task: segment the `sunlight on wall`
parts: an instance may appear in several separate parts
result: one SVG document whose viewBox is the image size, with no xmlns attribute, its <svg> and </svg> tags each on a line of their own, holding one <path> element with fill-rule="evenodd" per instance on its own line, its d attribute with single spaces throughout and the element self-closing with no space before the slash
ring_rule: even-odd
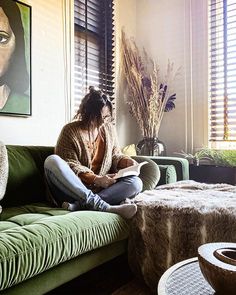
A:
<svg viewBox="0 0 236 295">
<path fill-rule="evenodd" d="M 123 147 L 128 144 L 135 143 L 139 140 L 139 133 L 136 123 L 129 113 L 126 102 L 125 102 L 128 94 L 126 88 L 123 74 L 122 69 L 120 56 L 121 52 L 120 46 L 121 30 L 124 29 L 126 33 L 130 36 L 136 36 L 136 9 L 137 1 L 135 0 L 123 1 L 125 0 L 115 0 L 115 28 L 116 36 L 115 45 L 116 43 L 115 50 L 116 60 L 115 64 L 116 74 L 115 88 L 116 98 L 116 112 L 117 134 L 118 132 L 120 146 Z"/>
<path fill-rule="evenodd" d="M 177 94 L 176 105 L 176 109 L 168 113 L 166 113 L 162 122 L 160 132 L 160 140 L 164 141 L 167 147 L 167 152 L 169 155 L 182 150 L 193 152 L 194 149 L 207 144 L 207 99 L 208 101 L 207 83 L 207 1 L 201 0 L 175 0 L 169 1 L 161 0 L 157 1 L 153 0 L 139 0 L 137 3 L 137 27 L 136 31 L 137 41 L 140 47 L 144 47 L 151 56 L 156 59 L 160 67 L 162 73 L 165 73 L 168 60 L 173 61 L 176 68 L 181 67 L 181 76 L 174 82 L 173 89 Z"/>
</svg>

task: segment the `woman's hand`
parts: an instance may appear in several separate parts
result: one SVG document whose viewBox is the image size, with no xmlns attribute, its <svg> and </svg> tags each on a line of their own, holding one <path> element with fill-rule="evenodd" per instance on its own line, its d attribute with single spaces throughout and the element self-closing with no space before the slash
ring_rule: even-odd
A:
<svg viewBox="0 0 236 295">
<path fill-rule="evenodd" d="M 106 188 L 110 186 L 116 182 L 116 180 L 112 178 L 116 175 L 114 174 L 108 174 L 104 176 L 96 176 L 95 181 L 94 179 L 94 184 L 97 188 L 98 187 Z"/>
<path fill-rule="evenodd" d="M 126 166 L 127 167 L 132 166 L 137 164 L 138 163 L 134 160 L 130 158 L 131 159 L 126 159 L 126 164 L 125 162 Z"/>
<path fill-rule="evenodd" d="M 118 170 L 132 166 L 138 164 L 136 161 L 129 157 L 123 157 L 119 162 L 117 166 L 117 168 Z"/>
</svg>

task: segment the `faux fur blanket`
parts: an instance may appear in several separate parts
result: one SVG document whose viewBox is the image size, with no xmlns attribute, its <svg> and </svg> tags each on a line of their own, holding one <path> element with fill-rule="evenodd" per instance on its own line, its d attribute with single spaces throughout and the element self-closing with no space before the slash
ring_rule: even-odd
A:
<svg viewBox="0 0 236 295">
<path fill-rule="evenodd" d="M 0 143 L 0 200 L 2 199 L 5 193 L 7 183 L 8 175 L 8 161 L 7 150 L 5 146 L 1 141 Z M 2 210 L 2 209 L 1 205 L 0 208 L 0 214 Z"/>
<path fill-rule="evenodd" d="M 146 191 L 138 195 L 135 200 L 138 206 L 138 210 L 136 215 L 131 221 L 131 226 L 128 251 L 130 267 L 136 275 L 143 279 L 153 292 L 156 292 L 158 281 L 165 270 L 174 264 L 185 259 L 196 256 L 198 247 L 202 244 L 210 242 L 236 242 L 236 187 L 228 184 L 209 184 L 199 183 L 192 181 L 181 181 L 174 184 L 159 186 L 156 190 Z"/>
</svg>

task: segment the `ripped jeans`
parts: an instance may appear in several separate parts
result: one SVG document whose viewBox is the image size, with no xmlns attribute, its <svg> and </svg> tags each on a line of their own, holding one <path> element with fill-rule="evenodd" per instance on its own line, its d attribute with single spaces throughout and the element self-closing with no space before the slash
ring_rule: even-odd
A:
<svg viewBox="0 0 236 295">
<path fill-rule="evenodd" d="M 84 210 L 82 209 L 101 211 L 106 211 L 109 205 L 118 205 L 127 198 L 134 198 L 142 189 L 143 185 L 141 179 L 136 176 L 130 176 L 118 179 L 118 181 L 109 187 L 102 190 L 98 193 L 94 193 L 83 184 L 79 177 L 75 175 L 75 174 L 66 162 L 57 155 L 51 155 L 45 160 L 44 167 L 46 180 L 53 197 L 60 207 L 64 201 L 71 203 L 77 202 L 78 210 Z"/>
</svg>

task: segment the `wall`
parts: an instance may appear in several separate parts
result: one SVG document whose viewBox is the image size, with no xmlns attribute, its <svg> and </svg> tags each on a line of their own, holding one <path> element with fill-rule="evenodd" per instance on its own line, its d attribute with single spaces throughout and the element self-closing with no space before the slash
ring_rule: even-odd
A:
<svg viewBox="0 0 236 295">
<path fill-rule="evenodd" d="M 116 67 L 117 129 L 121 146 L 139 141 L 142 137 L 135 121 L 130 115 L 125 101 L 127 94 L 121 69 L 120 50 L 120 32 L 123 27 L 128 36 L 134 37 L 138 44 L 145 47 L 148 53 L 158 61 L 163 72 L 166 68 L 168 58 L 175 63 L 176 68 L 181 66 L 181 76 L 173 85 L 173 89 L 177 94 L 176 107 L 174 111 L 165 114 L 160 131 L 160 139 L 166 143 L 168 155 L 183 149 L 190 152 L 194 149 L 207 144 L 207 49 L 206 23 L 207 19 L 206 10 L 207 0 L 173 0 L 169 1 L 161 0 L 115 0 L 116 49 Z M 23 0 L 32 7 L 32 117 L 26 118 L 0 116 L 0 139 L 8 144 L 29 144 L 54 145 L 62 126 L 69 120 L 71 94 L 70 89 L 70 47 L 70 17 L 69 13 L 72 0 Z"/>
<path fill-rule="evenodd" d="M 173 84 L 173 92 L 177 92 L 176 109 L 164 115 L 159 135 L 159 138 L 164 141 L 167 147 L 167 152 L 170 156 L 175 152 L 179 152 L 183 150 L 191 152 L 195 149 L 207 144 L 207 55 L 207 33 L 206 29 L 207 15 L 207 1 L 203 0 L 173 0 L 169 1 L 163 0 L 136 0 L 136 34 L 135 39 L 140 48 L 144 47 L 149 54 L 160 64 L 160 69 L 164 76 L 166 69 L 168 60 L 173 61 L 176 69 L 181 67 L 180 76 Z M 134 124 L 132 142 L 129 135 L 123 140 L 124 145 L 133 142 L 137 142 L 140 137 L 140 133 L 137 129 L 137 125 Z M 133 122 L 129 115 L 125 113 L 127 120 Z M 127 22 L 127 28 L 130 26 Z"/>
<path fill-rule="evenodd" d="M 122 64 L 121 53 L 121 43 L 120 45 L 121 32 L 122 28 L 128 36 L 136 37 L 136 18 L 137 0 L 131 0 L 127 1 L 123 0 L 115 0 L 115 30 L 116 34 L 115 45 L 115 52 L 116 60 L 115 64 L 116 74 L 115 88 L 116 104 L 116 120 L 117 132 L 119 136 L 119 142 L 121 147 L 131 143 L 137 142 L 137 139 L 139 136 L 136 123 L 129 113 L 126 103 L 126 99 L 128 94 L 127 91 L 121 64 Z"/>
<path fill-rule="evenodd" d="M 0 140 L 7 144 L 54 145 L 58 136 L 59 131 L 66 121 L 67 117 L 65 110 L 67 89 L 65 65 L 64 33 L 64 0 L 41 0 L 33 1 L 23 1 L 32 7 L 32 116 L 27 118 L 3 116 L 0 116 Z"/>
<path fill-rule="evenodd" d="M 62 126 L 69 120 L 70 116 L 73 92 L 73 75 L 70 77 L 73 60 L 73 47 L 69 45 L 74 43 L 70 35 L 71 20 L 73 20 L 73 0 L 38 0 L 36 1 L 24 0 L 22 1 L 32 7 L 32 117 L 27 118 L 3 116 L 0 116 L 0 139 L 7 144 L 54 145 Z M 116 78 L 117 116 L 117 128 L 121 145 L 126 144 L 128 137 L 128 142 L 135 142 L 137 137 L 136 133 L 137 129 L 134 120 L 130 119 L 127 108 L 124 102 L 126 91 L 123 78 L 120 71 L 120 62 L 119 57 L 121 28 L 124 27 L 129 35 L 136 36 L 136 0 L 115 0 L 115 5 L 116 45 L 115 49 L 117 58 L 116 63 Z"/>
</svg>

